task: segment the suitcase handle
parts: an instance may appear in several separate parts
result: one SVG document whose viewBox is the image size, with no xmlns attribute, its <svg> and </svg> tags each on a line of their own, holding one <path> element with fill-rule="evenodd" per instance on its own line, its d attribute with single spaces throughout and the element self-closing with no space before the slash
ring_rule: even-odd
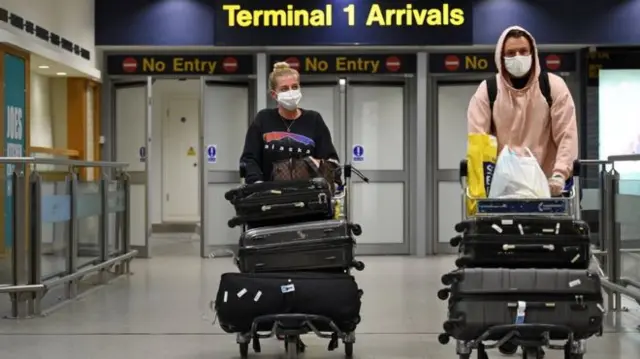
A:
<svg viewBox="0 0 640 359">
<path fill-rule="evenodd" d="M 546 309 L 552 309 L 556 307 L 556 303 L 554 302 L 526 302 L 526 306 L 527 308 Z M 514 308 L 514 309 L 518 307 L 518 302 L 508 302 L 507 304 L 508 308 Z"/>
<path fill-rule="evenodd" d="M 267 212 L 276 209 L 298 208 L 304 208 L 306 203 L 302 202 L 293 202 L 291 203 L 280 204 L 264 205 L 260 208 L 262 212 Z"/>
<path fill-rule="evenodd" d="M 503 244 L 502 248 L 504 252 L 505 251 L 530 251 L 541 250 L 551 252 L 555 250 L 555 246 L 552 244 Z"/>
</svg>

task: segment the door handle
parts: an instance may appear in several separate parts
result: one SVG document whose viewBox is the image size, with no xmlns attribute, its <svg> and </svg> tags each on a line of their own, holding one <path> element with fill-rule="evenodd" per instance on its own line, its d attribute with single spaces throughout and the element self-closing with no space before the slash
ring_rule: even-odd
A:
<svg viewBox="0 0 640 359">
<path fill-rule="evenodd" d="M 167 193 L 166 196 L 166 201 L 169 201 L 169 193 Z"/>
<path fill-rule="evenodd" d="M 193 167 L 197 167 L 197 163 L 193 163 Z"/>
</svg>

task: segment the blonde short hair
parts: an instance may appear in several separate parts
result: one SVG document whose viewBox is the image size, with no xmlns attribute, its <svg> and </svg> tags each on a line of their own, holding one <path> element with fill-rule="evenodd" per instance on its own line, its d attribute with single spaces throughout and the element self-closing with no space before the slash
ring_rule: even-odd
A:
<svg viewBox="0 0 640 359">
<path fill-rule="evenodd" d="M 278 62 L 274 64 L 273 69 L 269 76 L 269 85 L 271 90 L 275 91 L 277 86 L 277 80 L 279 77 L 292 75 L 299 79 L 300 75 L 298 71 L 290 67 L 290 65 L 286 62 Z"/>
</svg>

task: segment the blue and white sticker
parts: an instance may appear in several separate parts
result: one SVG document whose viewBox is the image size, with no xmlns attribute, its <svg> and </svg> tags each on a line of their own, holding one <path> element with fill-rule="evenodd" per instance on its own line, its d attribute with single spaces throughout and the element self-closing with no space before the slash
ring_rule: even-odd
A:
<svg viewBox="0 0 640 359">
<path fill-rule="evenodd" d="M 217 147 L 214 143 L 213 145 L 208 145 L 206 149 L 207 161 L 208 163 L 212 163 L 212 164 L 217 162 Z"/>
<path fill-rule="evenodd" d="M 364 147 L 361 145 L 357 144 L 355 145 L 354 145 L 352 149 L 353 161 L 357 162 L 361 162 L 364 161 Z"/>
<path fill-rule="evenodd" d="M 143 146 L 139 148 L 139 152 L 140 162 L 146 162 L 147 157 L 147 153 L 146 148 L 147 147 Z"/>
</svg>

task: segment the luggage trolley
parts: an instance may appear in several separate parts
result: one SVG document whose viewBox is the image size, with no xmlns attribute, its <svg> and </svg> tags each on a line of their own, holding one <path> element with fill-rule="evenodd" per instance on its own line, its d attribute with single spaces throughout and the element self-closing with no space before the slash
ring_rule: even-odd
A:
<svg viewBox="0 0 640 359">
<path fill-rule="evenodd" d="M 456 351 L 460 359 L 470 359 L 473 350 L 477 350 L 477 359 L 488 359 L 487 349 L 498 348 L 501 354 L 514 355 L 519 347 L 523 348 L 522 359 L 541 359 L 545 354 L 540 350 L 544 347 L 557 350 L 564 350 L 564 359 L 582 359 L 586 351 L 586 338 L 575 338 L 573 331 L 569 327 L 541 324 L 515 324 L 495 326 L 490 328 L 477 338 L 470 341 L 456 340 Z M 470 197 L 467 182 L 468 169 L 466 160 L 461 160 L 460 165 L 460 181 L 462 188 L 462 218 L 515 215 L 571 218 L 576 220 L 581 218 L 579 188 L 580 164 L 578 160 L 574 161 L 572 184 L 562 197 L 546 199 L 492 199 L 482 198 L 478 199 Z M 477 208 L 476 212 L 472 217 L 468 214 L 466 206 L 467 199 L 475 199 Z M 555 345 L 550 341 L 560 336 L 567 339 L 564 345 Z M 447 344 L 450 338 L 448 334 L 441 334 L 438 339 L 440 343 Z M 484 341 L 495 341 L 493 344 L 485 344 Z"/>
<path fill-rule="evenodd" d="M 338 348 L 340 340 L 344 346 L 345 357 L 352 358 L 353 354 L 353 348 L 356 338 L 354 330 L 342 330 L 329 317 L 300 313 L 265 315 L 254 318 L 250 332 L 244 333 L 236 333 L 236 341 L 239 347 L 241 358 L 247 358 L 250 344 L 255 353 L 261 353 L 260 339 L 266 339 L 274 336 L 284 341 L 287 358 L 293 359 L 305 351 L 306 347 L 301 340 L 302 335 L 312 333 L 321 338 L 329 339 L 328 350 L 332 351 Z M 347 219 L 350 194 L 351 174 L 355 174 L 367 184 L 370 180 L 358 170 L 349 164 L 345 164 L 342 169 L 345 180 L 345 184 L 334 197 L 334 209 L 339 207 L 341 219 Z M 352 235 L 359 236 L 363 231 L 358 224 L 351 228 Z M 365 268 L 364 263 L 355 260 L 353 268 L 360 271 Z M 245 168 L 240 164 L 240 176 L 244 180 Z M 359 324 L 359 319 L 354 325 Z M 359 291 L 361 297 L 363 292 Z M 351 269 L 347 269 L 348 274 Z"/>
</svg>

